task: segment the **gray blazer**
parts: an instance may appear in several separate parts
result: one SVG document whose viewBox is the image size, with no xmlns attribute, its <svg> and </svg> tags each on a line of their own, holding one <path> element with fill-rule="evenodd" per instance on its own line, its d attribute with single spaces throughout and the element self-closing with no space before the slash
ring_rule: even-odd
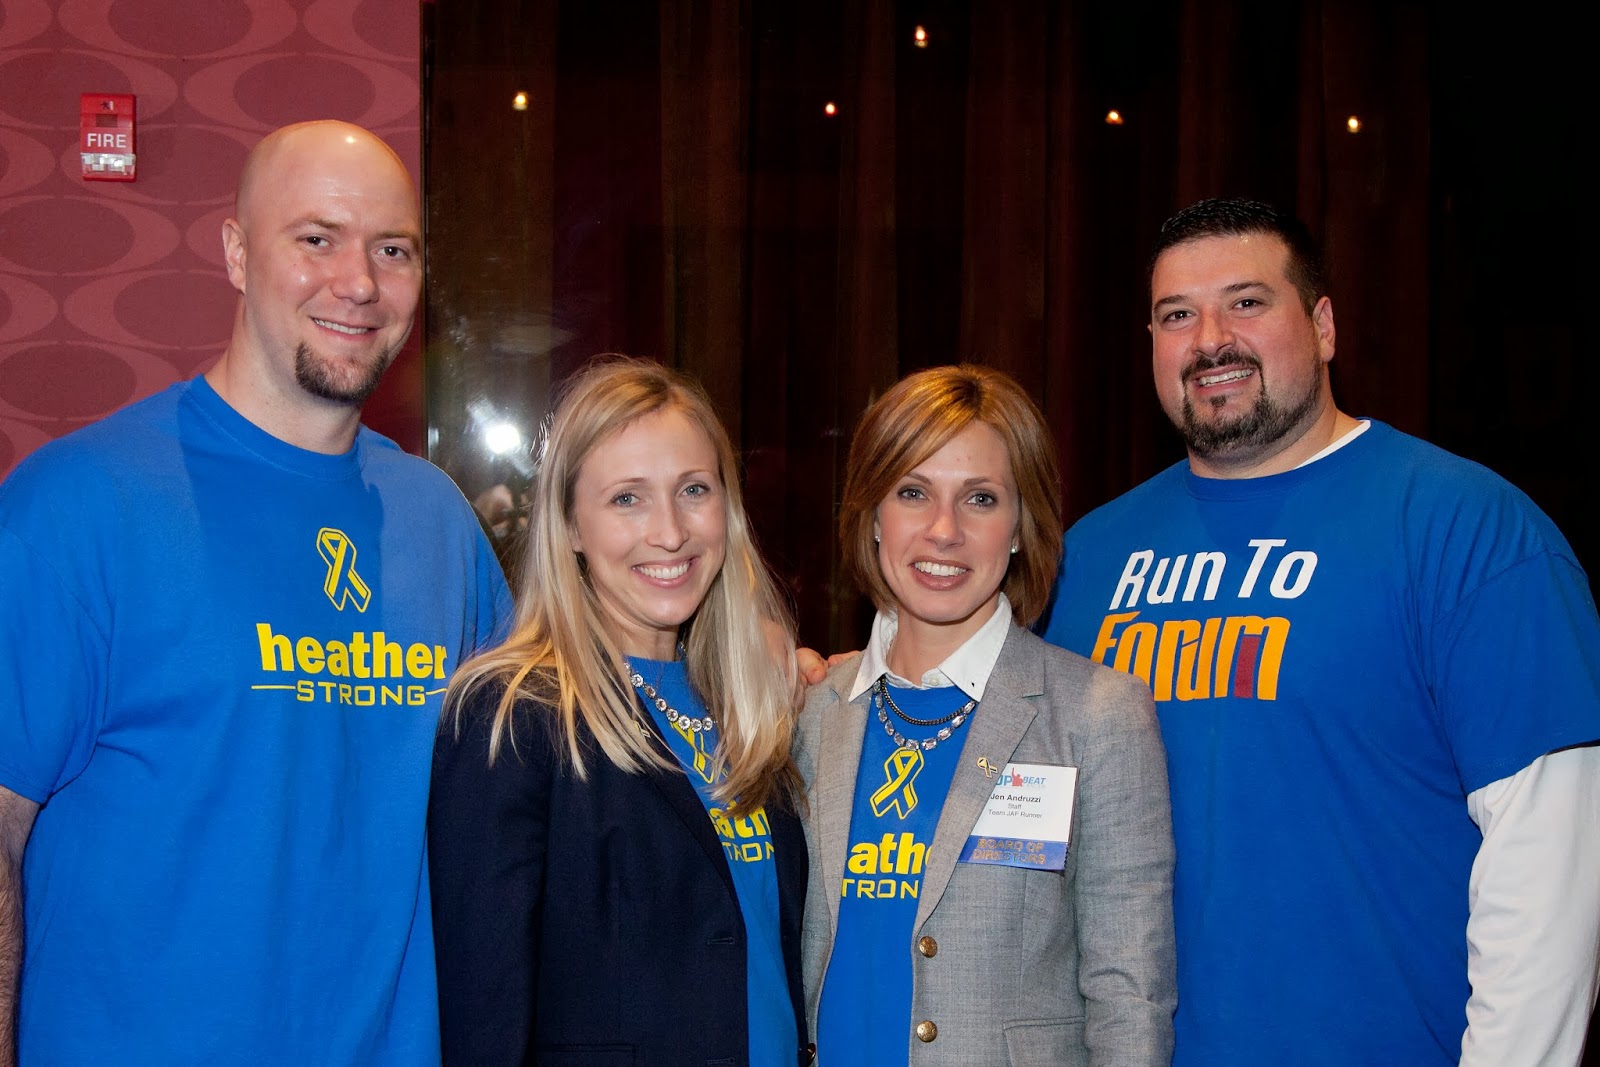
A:
<svg viewBox="0 0 1600 1067">
<path fill-rule="evenodd" d="M 1149 689 L 1136 679 L 1052 646 L 1019 626 L 1007 637 L 978 709 L 967 725 L 963 752 L 929 850 L 909 952 L 913 976 L 912 1019 L 884 1021 L 885 1026 L 905 1026 L 912 1065 L 1169 1065 L 1176 993 L 1171 881 L 1174 860 L 1165 758 Z M 805 828 L 811 861 L 801 944 L 808 1024 L 815 1035 L 821 987 L 832 951 L 857 772 L 865 730 L 882 728 L 868 710 L 871 694 L 845 700 L 860 664 L 854 656 L 811 690 L 799 723 L 795 757 L 810 794 Z M 1013 761 L 1078 767 L 1079 773 L 1067 864 L 1061 873 L 955 862 L 995 783 L 976 764 L 982 756 L 992 768 Z M 818 1046 L 818 1067 L 827 1067 L 829 1049 Z"/>
</svg>

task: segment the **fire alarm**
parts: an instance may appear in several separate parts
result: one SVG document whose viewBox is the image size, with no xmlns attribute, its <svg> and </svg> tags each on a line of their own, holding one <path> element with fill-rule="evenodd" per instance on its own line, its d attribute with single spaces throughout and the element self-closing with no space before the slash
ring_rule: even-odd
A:
<svg viewBox="0 0 1600 1067">
<path fill-rule="evenodd" d="M 85 93 L 80 96 L 80 147 L 83 179 L 87 180 L 132 182 L 135 178 L 135 97 L 131 94 L 107 94 Z"/>
</svg>

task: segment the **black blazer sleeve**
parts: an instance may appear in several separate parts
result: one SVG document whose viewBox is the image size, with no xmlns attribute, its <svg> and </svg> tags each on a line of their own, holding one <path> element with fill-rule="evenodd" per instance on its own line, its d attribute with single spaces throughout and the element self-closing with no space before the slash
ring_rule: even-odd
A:
<svg viewBox="0 0 1600 1067">
<path fill-rule="evenodd" d="M 546 729 L 522 717 L 517 730 L 517 752 L 504 745 L 493 767 L 488 764 L 488 729 L 503 687 L 486 684 L 473 693 L 464 708 L 458 737 L 454 722 L 447 718 L 436 740 L 428 820 L 429 856 L 443 1060 L 447 1064 L 522 1064 L 534 1033 L 549 823 L 550 789 L 555 756 Z"/>
</svg>

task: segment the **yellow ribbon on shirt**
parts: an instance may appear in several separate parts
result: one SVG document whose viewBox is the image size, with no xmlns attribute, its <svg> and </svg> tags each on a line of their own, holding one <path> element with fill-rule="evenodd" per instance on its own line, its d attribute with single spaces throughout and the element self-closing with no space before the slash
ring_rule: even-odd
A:
<svg viewBox="0 0 1600 1067">
<path fill-rule="evenodd" d="M 317 535 L 317 544 L 320 555 L 328 566 L 324 587 L 325 593 L 339 610 L 343 610 L 347 603 L 353 603 L 359 612 L 365 612 L 371 600 L 371 590 L 355 570 L 356 548 L 345 533 L 334 528 L 322 528 Z"/>
<path fill-rule="evenodd" d="M 870 801 L 875 816 L 882 817 L 889 810 L 894 809 L 902 820 L 917 806 L 917 795 L 914 788 L 914 781 L 924 764 L 924 758 L 920 748 L 896 748 L 884 764 L 887 782 L 871 795 Z"/>
</svg>

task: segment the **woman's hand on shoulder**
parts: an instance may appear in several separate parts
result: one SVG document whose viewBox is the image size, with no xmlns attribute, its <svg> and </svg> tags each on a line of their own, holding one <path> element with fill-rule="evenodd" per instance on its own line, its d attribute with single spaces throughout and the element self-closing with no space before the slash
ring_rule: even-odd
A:
<svg viewBox="0 0 1600 1067">
<path fill-rule="evenodd" d="M 825 679 L 828 672 L 860 654 L 860 649 L 830 654 L 825 660 L 820 653 L 810 648 L 801 647 L 797 649 L 796 656 L 798 670 L 802 680 L 807 686 L 816 685 Z"/>
<path fill-rule="evenodd" d="M 840 657 L 832 657 L 826 660 L 815 650 L 805 647 L 801 647 L 796 650 L 796 666 L 801 681 L 807 686 L 815 685 L 822 681 L 830 668 L 836 664 Z"/>
</svg>

